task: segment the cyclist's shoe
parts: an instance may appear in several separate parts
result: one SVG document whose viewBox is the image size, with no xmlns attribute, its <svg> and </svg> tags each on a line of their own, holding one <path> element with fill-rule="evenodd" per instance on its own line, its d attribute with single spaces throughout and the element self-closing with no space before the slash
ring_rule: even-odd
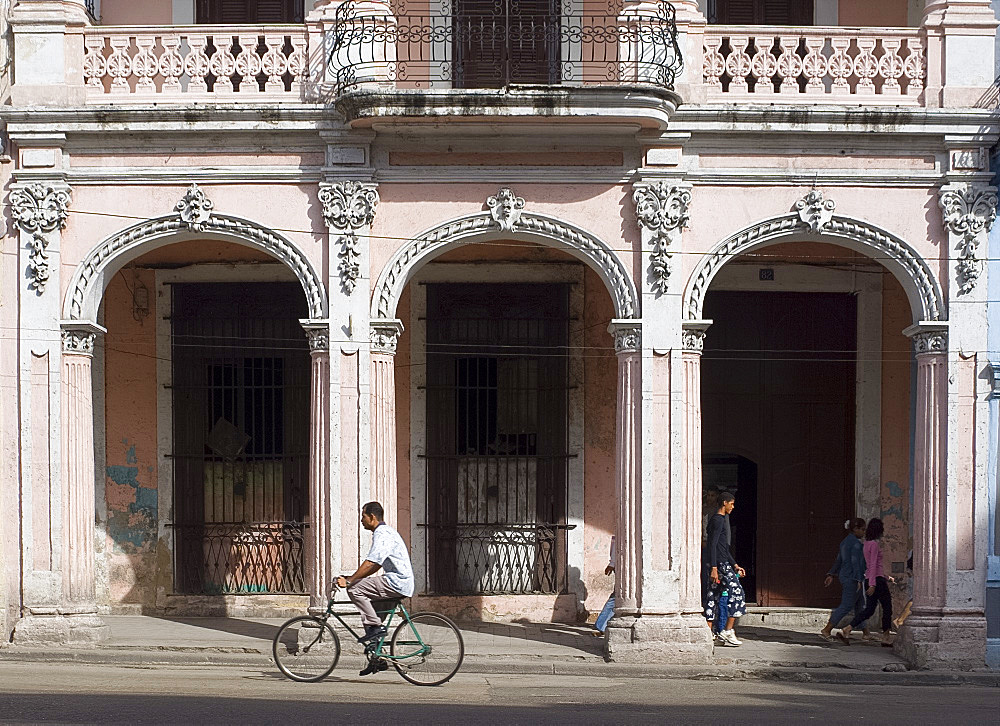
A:
<svg viewBox="0 0 1000 726">
<path fill-rule="evenodd" d="M 387 635 L 387 629 L 383 626 L 373 626 L 365 625 L 365 635 L 359 639 L 359 643 L 375 643 Z"/>
<path fill-rule="evenodd" d="M 388 664 L 384 658 L 370 658 L 367 666 L 359 672 L 359 676 L 365 676 L 388 670 Z"/>
</svg>

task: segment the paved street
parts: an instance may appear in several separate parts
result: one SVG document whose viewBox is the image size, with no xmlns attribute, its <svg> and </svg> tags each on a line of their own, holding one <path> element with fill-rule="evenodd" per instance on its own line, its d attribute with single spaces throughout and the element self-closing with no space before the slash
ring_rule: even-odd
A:
<svg viewBox="0 0 1000 726">
<path fill-rule="evenodd" d="M 271 669 L 223 667 L 132 667 L 54 663 L 0 663 L 0 723 L 150 723 L 288 723 L 298 726 L 314 723 L 474 723 L 478 725 L 521 723 L 571 724 L 724 723 L 994 723 L 1000 706 L 1000 688 L 976 686 L 862 686 L 776 682 L 614 678 L 585 676 L 460 674 L 449 684 L 436 688 L 412 687 L 391 672 L 364 679 L 357 677 L 355 658 L 344 658 L 333 676 L 320 684 L 292 683 Z"/>
</svg>

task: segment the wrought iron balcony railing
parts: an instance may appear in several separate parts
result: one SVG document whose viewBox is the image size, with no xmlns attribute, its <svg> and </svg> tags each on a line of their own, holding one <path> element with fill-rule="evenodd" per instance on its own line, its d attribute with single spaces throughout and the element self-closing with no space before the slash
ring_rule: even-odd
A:
<svg viewBox="0 0 1000 726">
<path fill-rule="evenodd" d="M 372 13 L 371 3 L 351 2 L 340 5 L 333 31 L 327 35 L 327 83 L 332 83 L 334 97 L 362 88 L 407 90 L 446 88 L 498 88 L 516 84 L 545 85 L 626 85 L 640 83 L 671 89 L 682 66 L 672 4 L 658 3 L 655 10 L 623 11 L 615 15 L 566 14 L 516 11 L 514 4 L 480 13 L 417 15 L 402 13 Z"/>
</svg>

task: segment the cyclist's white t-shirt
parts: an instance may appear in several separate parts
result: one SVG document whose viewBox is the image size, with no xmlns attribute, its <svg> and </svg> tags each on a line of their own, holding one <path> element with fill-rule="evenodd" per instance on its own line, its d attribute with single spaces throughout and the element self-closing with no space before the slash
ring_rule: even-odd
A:
<svg viewBox="0 0 1000 726">
<path fill-rule="evenodd" d="M 414 589 L 414 578 L 407 548 L 398 532 L 385 523 L 380 523 L 373 532 L 371 548 L 365 560 L 381 565 L 384 573 L 386 583 L 395 591 L 406 597 L 412 596 Z"/>
</svg>

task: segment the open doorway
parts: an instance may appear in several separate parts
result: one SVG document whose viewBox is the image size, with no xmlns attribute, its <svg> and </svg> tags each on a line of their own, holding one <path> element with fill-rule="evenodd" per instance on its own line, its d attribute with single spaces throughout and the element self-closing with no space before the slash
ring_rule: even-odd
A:
<svg viewBox="0 0 1000 726">
<path fill-rule="evenodd" d="M 835 605 L 837 593 L 823 587 L 823 576 L 836 554 L 845 519 L 854 515 L 857 298 L 848 293 L 709 291 L 705 300 L 704 316 L 714 321 L 706 336 L 702 370 L 703 444 L 704 452 L 740 452 L 740 456 L 708 456 L 704 461 L 706 476 L 746 486 L 750 476 L 747 461 L 756 465 L 756 502 L 745 495 L 738 498 L 735 515 L 755 509 L 755 523 L 734 517 L 733 524 L 753 525 L 753 535 L 741 534 L 739 543 L 734 525 L 734 547 L 745 547 L 752 540 L 754 599 L 763 606 L 823 607 Z"/>
</svg>

